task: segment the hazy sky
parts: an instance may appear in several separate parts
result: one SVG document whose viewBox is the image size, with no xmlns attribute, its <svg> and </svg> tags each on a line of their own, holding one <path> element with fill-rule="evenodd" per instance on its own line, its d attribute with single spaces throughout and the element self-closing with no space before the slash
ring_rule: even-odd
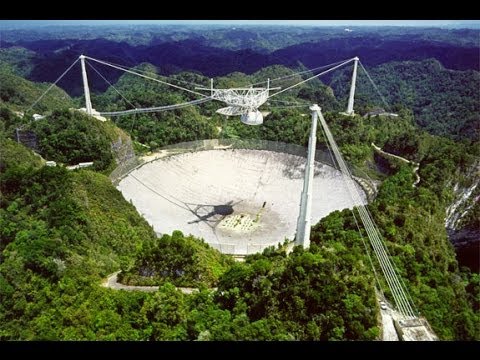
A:
<svg viewBox="0 0 480 360">
<path fill-rule="evenodd" d="M 433 26 L 437 27 L 442 26 L 453 26 L 460 27 L 464 26 L 473 27 L 480 27 L 480 20 L 0 20 L 0 25 L 9 26 L 20 26 L 25 25 L 29 26 L 36 25 L 101 25 L 124 24 L 211 24 L 234 25 L 290 25 L 313 26 L 376 26 Z"/>
</svg>

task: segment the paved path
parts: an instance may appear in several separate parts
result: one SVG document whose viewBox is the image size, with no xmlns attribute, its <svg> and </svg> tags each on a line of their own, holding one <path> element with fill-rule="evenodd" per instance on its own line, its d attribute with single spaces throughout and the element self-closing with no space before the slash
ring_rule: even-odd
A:
<svg viewBox="0 0 480 360">
<path fill-rule="evenodd" d="M 399 339 L 396 331 L 394 326 L 393 319 L 394 311 L 387 305 L 387 309 L 381 309 L 382 327 L 382 341 L 399 341 Z"/>
<path fill-rule="evenodd" d="M 388 303 L 386 303 L 387 309 L 381 309 L 382 329 L 382 341 L 399 341 L 397 333 L 393 324 L 393 320 L 398 314 L 392 309 Z M 138 286 L 124 285 L 118 282 L 118 275 L 121 271 L 118 271 L 108 276 L 106 280 L 102 284 L 103 287 L 110 288 L 116 290 L 137 291 L 150 292 L 154 292 L 158 290 L 160 286 Z M 185 294 L 191 294 L 198 291 L 198 288 L 184 287 L 177 287 L 175 288 Z M 377 296 L 378 301 L 384 301 L 379 297 Z M 212 288 L 213 292 L 218 288 Z M 418 340 L 416 339 L 407 339 L 410 340 Z"/>
<path fill-rule="evenodd" d="M 386 309 L 381 309 L 382 329 L 382 341 L 437 341 L 438 338 L 428 324 L 427 320 L 424 318 L 419 318 L 407 320 L 404 320 L 400 313 L 395 310 L 388 301 L 384 300 L 382 296 L 377 293 L 377 300 L 380 304 L 381 300 L 385 303 Z M 394 321 L 397 321 L 397 325 L 401 330 L 401 339 L 394 325 Z"/>
<path fill-rule="evenodd" d="M 413 185 L 414 188 L 420 181 L 420 178 L 418 174 L 418 170 L 420 164 L 409 160 L 399 156 L 384 151 L 373 143 L 371 143 L 375 150 L 382 154 L 386 156 L 395 158 L 403 162 L 409 163 L 414 165 L 414 171 L 413 169 L 416 179 L 416 180 Z"/>
<path fill-rule="evenodd" d="M 138 286 L 124 285 L 118 282 L 118 275 L 121 271 L 117 271 L 107 277 L 106 281 L 102 283 L 102 286 L 116 290 L 137 291 L 150 292 L 154 292 L 158 290 L 160 286 Z M 198 288 L 182 287 L 177 287 L 175 288 L 185 294 L 191 294 L 194 292 L 198 292 Z M 212 288 L 215 289 L 217 288 Z"/>
</svg>

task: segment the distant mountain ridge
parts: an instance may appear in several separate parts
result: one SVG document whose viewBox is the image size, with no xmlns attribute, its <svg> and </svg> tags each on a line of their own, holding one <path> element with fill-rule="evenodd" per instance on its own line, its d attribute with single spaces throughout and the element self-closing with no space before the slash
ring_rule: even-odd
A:
<svg viewBox="0 0 480 360">
<path fill-rule="evenodd" d="M 235 50 L 223 49 L 207 45 L 207 41 L 201 37 L 173 42 L 164 42 L 150 46 L 142 45 L 134 46 L 127 43 L 103 39 L 85 40 L 68 39 L 52 40 L 19 41 L 15 44 L 6 42 L 0 54 L 0 62 L 16 45 L 35 52 L 35 56 L 25 59 L 31 66 L 31 72 L 26 75 L 28 79 L 39 82 L 54 82 L 59 75 L 61 69 L 65 69 L 82 53 L 87 55 L 127 66 L 134 66 L 146 61 L 158 67 L 161 73 L 168 75 L 182 70 L 199 72 L 208 77 L 222 76 L 237 71 L 250 74 L 266 66 L 277 64 L 295 68 L 300 63 L 309 68 L 334 62 L 358 55 L 366 66 L 374 66 L 391 61 L 437 59 L 447 69 L 463 70 L 467 69 L 480 70 L 480 58 L 478 48 L 429 42 L 424 40 L 386 40 L 370 37 L 355 37 L 329 40 L 298 44 L 268 53 L 249 49 Z M 81 77 L 78 72 L 69 74 L 58 84 L 72 95 L 78 95 L 82 92 L 77 80 Z M 122 73 L 102 68 L 102 72 L 113 84 Z M 102 79 L 92 79 L 93 90 L 104 91 L 107 87 Z"/>
<path fill-rule="evenodd" d="M 479 31 L 471 29 L 445 30 L 424 28 L 423 33 L 416 29 L 376 28 L 362 29 L 347 33 L 338 28 L 327 28 L 320 30 L 297 28 L 273 27 L 263 30 L 255 28 L 203 28 L 174 26 L 166 27 L 161 31 L 154 27 L 123 27 L 121 31 L 94 30 L 86 26 L 85 39 L 64 37 L 80 35 L 71 29 L 62 33 L 60 28 L 42 40 L 39 35 L 9 34 L 0 51 L 0 64 L 5 63 L 21 76 L 36 82 L 52 82 L 82 54 L 131 67 L 147 62 L 156 66 L 159 74 L 169 75 L 183 71 L 196 72 L 208 77 L 218 77 L 236 72 L 249 75 L 269 66 L 277 64 L 296 69 L 311 68 L 358 56 L 369 70 L 385 74 L 380 68 L 385 66 L 395 73 L 383 75 L 379 80 L 390 102 L 414 108 L 417 122 L 432 133 L 462 138 L 466 134 L 471 138 L 476 136 L 478 116 L 474 102 L 476 92 L 465 89 L 476 89 L 480 65 L 480 51 L 474 40 Z M 57 85 L 65 90 L 72 96 L 80 96 L 84 93 L 79 67 L 66 75 Z M 103 93 L 110 85 L 88 67 L 89 81 L 93 93 Z M 117 82 L 123 72 L 92 63 L 112 85 Z M 414 63 L 430 60 L 439 61 L 440 68 L 427 68 L 428 79 L 423 79 Z M 328 85 L 335 83 L 336 73 L 321 78 Z M 343 101 L 346 97 L 345 93 L 334 88 L 337 99 Z M 387 64 L 400 63 L 407 61 L 415 68 Z M 439 101 L 429 101 L 430 92 L 435 93 Z M 407 76 L 410 70 L 418 74 L 415 79 Z M 361 104 L 362 94 L 358 93 L 357 103 Z M 104 36 L 91 40 L 93 35 Z M 441 68 L 458 72 L 449 73 Z M 444 75 L 447 81 L 440 81 Z"/>
</svg>

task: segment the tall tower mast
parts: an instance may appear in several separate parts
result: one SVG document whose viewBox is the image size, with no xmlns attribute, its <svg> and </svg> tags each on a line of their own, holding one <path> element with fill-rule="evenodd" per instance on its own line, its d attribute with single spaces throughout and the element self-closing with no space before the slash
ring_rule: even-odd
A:
<svg viewBox="0 0 480 360">
<path fill-rule="evenodd" d="M 304 184 L 301 199 L 299 216 L 297 222 L 296 239 L 295 241 L 296 245 L 301 245 L 305 248 L 309 248 L 310 243 L 311 221 L 311 214 L 313 190 L 313 184 L 314 166 L 316 146 L 316 137 L 318 113 L 321 109 L 317 104 L 315 104 L 309 108 L 312 112 L 312 120 L 311 131 L 309 141 L 307 162 L 305 170 Z"/>
<path fill-rule="evenodd" d="M 82 71 L 82 75 L 84 88 L 84 92 L 86 104 L 86 111 L 88 115 L 92 115 L 92 107 L 89 88 L 87 75 L 85 65 L 85 57 L 84 55 L 80 55 L 81 65 Z"/>
<path fill-rule="evenodd" d="M 357 73 L 357 69 L 359 58 L 355 56 L 354 61 L 354 65 L 352 78 L 350 91 L 347 109 L 346 114 L 349 115 L 354 115 L 354 109 L 353 111 L 356 81 Z"/>
</svg>

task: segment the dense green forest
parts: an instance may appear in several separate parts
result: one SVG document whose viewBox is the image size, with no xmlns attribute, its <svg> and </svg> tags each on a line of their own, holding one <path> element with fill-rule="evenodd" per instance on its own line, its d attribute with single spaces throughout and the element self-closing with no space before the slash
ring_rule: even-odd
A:
<svg viewBox="0 0 480 360">
<path fill-rule="evenodd" d="M 364 244 L 365 234 L 358 232 L 351 210 L 331 213 L 312 228 L 312 245 L 307 251 L 297 247 L 288 256 L 282 247 L 246 257 L 245 263 L 236 263 L 201 241 L 178 231 L 158 238 L 151 227 L 111 183 L 107 176 L 118 158 L 112 146 L 120 137 L 125 144 L 127 135 L 153 149 L 176 142 L 216 137 L 225 138 L 262 139 L 307 145 L 310 122 L 308 104 L 318 102 L 346 160 L 354 167 L 383 181 L 376 199 L 368 206 L 420 314 L 426 317 L 440 339 L 480 340 L 480 276 L 459 266 L 444 227 L 445 209 L 453 199 L 452 182 L 466 174 L 480 155 L 480 143 L 472 141 L 455 141 L 419 130 L 417 115 L 401 104 L 395 105 L 399 118 L 343 116 L 336 112 L 344 107 L 330 88 L 317 81 L 299 88 L 279 100 L 306 104 L 298 108 L 276 106 L 273 102 L 264 107 L 270 113 L 261 127 L 247 127 L 236 118 L 225 118 L 215 113 L 218 104 L 206 103 L 201 106 L 154 114 L 126 116 L 103 123 L 69 108 L 82 99 L 73 100 L 57 88 L 39 109 L 48 116 L 38 121 L 13 113 L 29 106 L 47 85 L 37 85 L 19 77 L 8 65 L 0 73 L 8 87 L 2 93 L 0 114 L 0 339 L 5 340 L 334 340 L 372 340 L 380 337 L 378 302 L 375 295 L 375 280 Z M 190 100 L 184 93 L 124 75 L 114 86 L 136 107 L 158 106 Z M 14 129 L 20 126 L 35 132 L 39 140 L 39 152 L 45 159 L 67 164 L 93 160 L 95 169 L 68 171 L 62 166 L 46 167 L 42 158 L 13 140 Z M 230 86 L 288 75 L 294 72 L 283 66 L 272 66 L 247 76 L 238 72 L 214 79 L 220 86 Z M 117 291 L 101 286 L 106 276 L 122 269 L 120 280 L 126 284 L 161 285 L 155 293 Z M 93 95 L 93 102 L 107 111 L 132 107 L 110 87 L 105 93 Z M 371 147 L 372 142 L 388 151 L 418 162 L 420 183 L 413 188 L 414 176 L 410 165 L 381 158 Z M 197 73 L 180 72 L 174 76 L 177 80 L 207 84 L 209 79 Z M 199 286 L 200 292 L 185 296 L 176 286 Z M 401 64 L 385 65 L 383 76 L 389 77 L 388 69 L 403 69 Z M 154 74 L 158 69 L 143 63 L 138 69 Z M 359 101 L 359 109 L 372 107 L 367 98 Z M 326 143 L 319 128 L 318 147 L 324 147 Z M 458 80 L 450 79 L 444 86 L 449 89 Z M 471 89 L 465 85 L 465 96 L 472 98 Z M 423 69 L 435 68 L 435 64 L 425 62 Z"/>
<path fill-rule="evenodd" d="M 459 140 L 466 138 L 474 140 L 480 138 L 480 104 L 478 92 L 478 85 L 480 81 L 480 73 L 474 70 L 464 71 L 447 70 L 437 60 L 429 59 L 420 62 L 410 61 L 387 63 L 369 70 L 379 90 L 391 108 L 386 110 L 395 111 L 395 105 L 399 104 L 413 110 L 416 122 L 419 126 L 432 134 L 450 137 Z M 359 70 L 357 85 L 357 90 L 360 95 L 356 99 L 356 110 L 368 109 L 368 104 L 376 104 L 380 107 L 386 107 L 376 90 L 369 81 L 363 71 Z M 348 86 L 351 75 L 351 69 L 344 71 L 334 78 L 330 84 L 340 98 L 346 98 L 349 90 Z"/>
<path fill-rule="evenodd" d="M 255 256 L 244 265 L 231 265 L 231 261 L 218 262 L 220 255 L 202 242 L 191 246 L 197 240 L 174 233 L 172 237 L 154 238 L 153 231 L 103 175 L 86 170 L 70 172 L 58 167 L 40 167 L 27 156 L 28 151 L 7 139 L 2 142 L 2 155 L 8 151 L 24 153 L 22 162 L 3 164 L 1 223 L 2 261 L 0 265 L 1 322 L 0 339 L 87 339 L 122 340 L 251 339 L 373 339 L 380 332 L 376 326 L 376 302 L 367 275 L 356 291 L 350 282 L 343 284 L 335 278 L 319 276 L 300 284 L 295 281 L 300 267 L 322 266 L 321 255 L 304 254 L 300 249 L 288 259 L 283 252 Z M 208 289 L 187 297 L 175 289 L 167 275 L 159 291 L 153 294 L 117 291 L 100 287 L 101 278 L 116 269 L 132 267 L 135 253 L 145 262 L 147 255 L 160 256 L 160 262 L 181 271 L 176 273 L 186 277 L 201 269 L 201 275 L 219 279 L 219 291 L 212 295 Z M 305 323 L 304 317 L 295 317 L 297 304 L 305 296 L 316 296 L 329 286 L 330 298 L 316 300 L 322 307 L 313 306 L 305 315 L 316 313 L 318 320 Z M 358 301 L 365 304 L 364 297 L 369 299 L 362 312 L 346 314 Z M 289 283 L 296 285 L 282 291 L 268 292 L 272 280 L 277 288 Z M 211 264 L 213 260 L 230 269 L 214 267 L 191 269 L 198 264 Z M 346 302 L 337 310 L 324 310 L 336 305 L 340 293 Z M 282 312 L 277 315 L 276 308 L 264 303 L 267 299 L 282 306 Z M 192 256 L 207 258 L 191 265 L 188 259 Z M 304 288 L 312 280 L 312 293 L 304 294 Z M 283 298 L 285 290 L 292 293 L 286 302 Z M 191 254 L 179 260 L 173 259 L 186 254 Z M 163 250 L 169 244 L 169 256 Z M 319 331 L 324 321 L 325 331 Z M 323 271 L 330 272 L 326 265 Z"/>
<path fill-rule="evenodd" d="M 190 287 L 213 287 L 227 268 L 233 264 L 233 258 L 220 253 L 202 241 L 191 236 L 186 237 L 179 231 L 174 231 L 172 236 L 165 234 L 155 242 L 144 244 L 134 263 L 131 267 L 123 267 L 119 278 L 121 283 L 131 285 L 157 285 L 161 283 L 170 282 L 177 286 Z"/>
<path fill-rule="evenodd" d="M 391 105 L 399 104 L 413 110 L 418 124 L 432 134 L 452 137 L 456 139 L 474 139 L 479 136 L 478 97 L 474 94 L 478 90 L 480 59 L 478 48 L 479 29 L 458 29 L 390 27 L 352 27 L 348 33 L 343 27 L 285 27 L 277 26 L 232 28 L 228 26 L 142 25 L 116 26 L 109 27 L 79 26 L 14 27 L 3 32 L 4 44 L 0 50 L 0 68 L 5 67 L 30 80 L 52 82 L 82 54 L 131 67 L 147 62 L 153 64 L 161 75 L 177 74 L 183 71 L 195 72 L 208 77 L 221 77 L 237 71 L 251 75 L 271 65 L 282 65 L 292 69 L 312 68 L 358 55 L 371 72 L 381 91 Z M 383 106 L 366 78 L 360 76 L 356 102 L 362 108 L 369 103 Z M 80 70 L 68 72 L 57 85 L 73 96 L 80 96 L 83 92 Z M 335 90 L 336 99 L 343 103 L 346 99 L 348 70 L 342 76 L 322 79 Z M 98 92 L 105 92 L 110 86 L 89 67 L 91 88 Z M 119 70 L 100 68 L 102 74 L 113 84 L 123 75 Z M 9 91 L 7 85 L 2 91 Z M 209 82 L 200 82 L 204 86 Z"/>
<path fill-rule="evenodd" d="M 138 141 L 148 146 L 152 149 L 179 142 L 210 138 L 254 138 L 298 143 L 306 146 L 308 139 L 309 120 L 300 116 L 301 112 L 308 111 L 308 101 L 320 101 L 328 108 L 339 109 L 338 102 L 329 88 L 317 81 L 292 91 L 279 102 L 271 102 L 264 108 L 272 113 L 266 117 L 265 126 L 259 127 L 245 127 L 240 123 L 215 112 L 219 105 L 215 102 L 209 102 L 200 106 L 150 114 L 139 114 L 122 116 L 114 119 L 115 123 L 124 130 L 128 132 Z M 93 102 L 107 111 L 112 111 L 165 105 L 192 100 L 191 96 L 180 90 L 153 82 L 149 82 L 130 74 L 121 76 L 114 89 L 110 88 L 104 93 L 93 97 Z M 301 76 L 292 76 L 292 70 L 282 66 L 271 66 L 249 76 L 241 73 L 233 73 L 227 76 L 213 79 L 218 87 L 240 86 L 261 81 L 268 77 L 275 77 L 291 76 L 281 85 L 288 86 L 301 80 Z M 208 78 L 198 74 L 182 72 L 173 77 L 173 82 L 180 81 L 201 84 L 208 84 Z M 292 109 L 284 109 L 283 101 L 303 105 L 303 111 L 289 111 Z M 147 71 L 149 75 L 155 76 L 156 70 L 152 65 L 142 64 L 136 70 Z M 296 114 L 296 118 L 290 118 L 287 114 Z M 302 97 L 302 102 L 298 102 L 297 96 Z"/>
<path fill-rule="evenodd" d="M 283 250 L 270 250 L 247 258 L 245 263 L 232 265 L 205 244 L 191 245 L 198 240 L 183 237 L 179 232 L 156 240 L 152 230 L 103 175 L 86 170 L 69 172 L 61 168 L 40 167 L 38 160 L 27 150 L 7 139 L 2 140 L 2 154 L 16 153 L 19 161 L 2 163 L 2 224 L 1 228 L 2 262 L 0 266 L 2 303 L 1 338 L 6 339 L 203 339 L 375 339 L 379 334 L 373 276 L 350 211 L 336 212 L 323 219 L 312 231 L 313 246 L 307 251 L 296 249 L 288 258 Z M 468 166 L 470 147 L 454 151 L 447 140 L 425 150 L 424 165 L 441 161 L 444 166 L 431 166 L 428 172 L 421 173 L 422 185 L 414 190 L 411 169 L 392 165 L 392 175 L 384 182 L 377 199 L 370 208 L 418 307 L 440 337 L 446 339 L 472 339 L 478 334 L 478 295 L 478 276 L 459 272 L 453 250 L 442 227 L 444 207 L 440 179 L 447 181 L 450 166 L 454 167 L 458 156 Z M 388 146 L 390 140 L 384 135 L 391 123 L 380 119 L 342 118 L 326 114 L 341 144 L 353 138 L 358 139 L 346 149 L 361 148 L 366 138 Z M 161 271 L 160 290 L 154 294 L 116 292 L 100 286 L 101 278 L 118 269 L 143 269 Z M 174 284 L 190 285 L 200 271 L 206 277 L 203 286 L 218 284 L 216 293 L 206 289 L 197 294 L 186 296 L 175 290 Z M 165 265 L 163 269 L 147 267 L 153 260 Z M 373 153 L 365 149 L 364 162 L 373 161 Z M 403 130 L 413 129 L 412 121 L 407 119 Z M 168 244 L 178 251 L 164 252 Z M 425 217 L 431 220 L 426 227 Z"/>
<path fill-rule="evenodd" d="M 30 127 L 36 135 L 39 140 L 39 151 L 41 155 L 47 159 L 66 164 L 76 164 L 80 162 L 88 162 L 94 160 L 94 165 L 96 169 L 102 170 L 108 167 L 113 161 L 113 155 L 111 151 L 111 143 L 113 139 L 109 138 L 105 129 L 108 125 L 98 121 L 94 121 L 86 115 L 74 110 L 54 110 L 47 118 L 36 121 Z"/>
<path fill-rule="evenodd" d="M 351 26 L 352 33 L 346 32 L 343 26 L 324 26 L 320 27 L 304 26 L 280 26 L 276 25 L 262 26 L 255 25 L 235 27 L 216 24 L 208 25 L 187 25 L 183 24 L 175 25 L 137 25 L 131 24 L 103 26 L 73 25 L 66 26 L 52 25 L 22 27 L 12 24 L 11 26 L 3 25 L 3 36 L 6 43 L 15 43 L 28 44 L 38 50 L 56 50 L 81 40 L 105 39 L 114 42 L 120 43 L 124 42 L 134 46 L 144 45 L 145 46 L 185 40 L 192 38 L 207 45 L 219 48 L 232 50 L 251 49 L 262 52 L 269 52 L 284 48 L 289 46 L 321 40 L 329 41 L 347 38 L 380 38 L 384 40 L 409 40 L 413 42 L 427 42 L 468 47 L 478 45 L 478 30 L 466 28 L 450 29 L 431 27 L 401 27 L 387 26 L 383 27 L 373 26 Z"/>
<path fill-rule="evenodd" d="M 13 110 L 24 111 L 37 100 L 51 84 L 44 84 L 34 83 L 16 75 L 11 66 L 0 63 L 0 106 L 7 106 Z M 31 111 L 38 112 L 43 112 L 62 107 L 69 107 L 73 106 L 72 98 L 60 88 L 54 86 L 35 106 Z"/>
<path fill-rule="evenodd" d="M 112 170 L 125 153 L 124 145 L 130 139 L 127 134 L 110 122 L 93 121 L 84 112 L 73 110 L 78 107 L 79 99 L 72 99 L 62 90 L 55 86 L 41 98 L 42 93 L 48 88 L 50 84 L 38 84 L 24 79 L 13 72 L 10 67 L 0 67 L 0 79 L 2 83 L 0 90 L 0 115 L 2 119 L 0 128 L 9 138 L 15 138 L 16 129 L 31 132 L 37 137 L 37 152 L 47 160 L 52 160 L 67 165 L 74 165 L 80 162 L 94 162 L 93 166 L 97 170 Z M 32 115 L 38 112 L 45 117 L 34 122 Z M 30 109 L 37 99 L 40 100 Z"/>
</svg>

